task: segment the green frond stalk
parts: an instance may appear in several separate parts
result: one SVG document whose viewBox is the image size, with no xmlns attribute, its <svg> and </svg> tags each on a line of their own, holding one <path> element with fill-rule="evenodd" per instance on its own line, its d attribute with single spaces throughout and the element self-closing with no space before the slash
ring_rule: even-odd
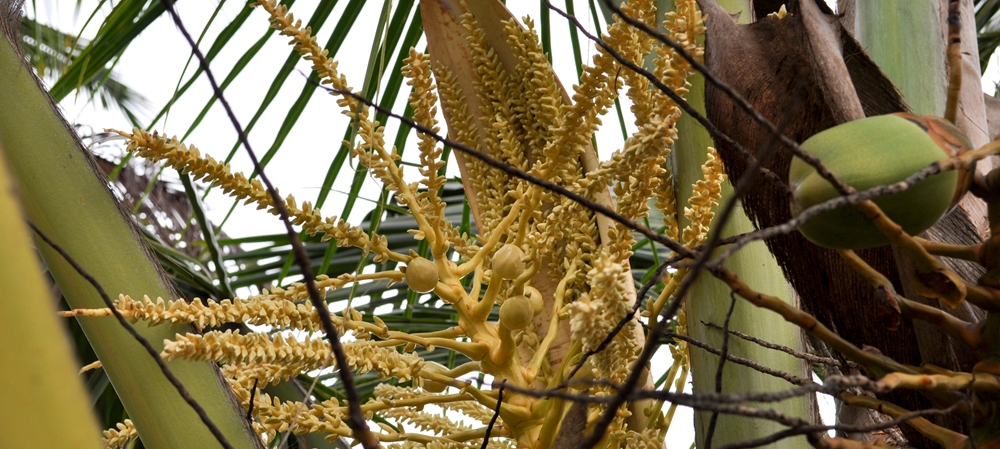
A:
<svg viewBox="0 0 1000 449">
<path fill-rule="evenodd" d="M 111 294 L 173 296 L 163 275 L 120 211 L 101 178 L 91 168 L 88 158 L 8 39 L 0 41 L 0 102 L 18 107 L 0 107 L 0 143 L 16 181 L 28 219 L 65 250 Z M 80 319 L 81 324 L 147 448 L 219 447 L 205 426 L 164 377 L 148 354 L 113 320 Z M 209 363 L 172 362 L 168 365 L 236 448 L 260 448 L 260 443 L 250 430 L 215 368 Z M 54 251 L 43 243 L 38 243 L 47 267 L 70 305 L 75 308 L 105 307 L 94 288 Z M 137 329 L 156 347 L 183 328 L 143 328 Z"/>
<path fill-rule="evenodd" d="M 686 303 L 688 330 L 691 337 L 717 348 L 722 348 L 723 334 L 721 330 L 707 326 L 702 323 L 724 324 L 731 300 L 729 287 L 706 272 L 701 274 L 687 296 Z M 725 265 L 760 291 L 773 292 L 792 304 L 794 294 L 777 263 L 764 244 L 758 241 L 741 250 L 728 259 Z M 714 145 L 710 136 L 692 117 L 684 115 L 678 125 L 680 137 L 673 153 L 678 193 L 676 198 L 688 198 L 691 194 L 691 185 L 702 178 L 701 166 L 706 158 L 705 148 Z M 737 298 L 729 328 L 778 344 L 803 350 L 803 334 L 776 314 Z M 719 414 L 712 439 L 712 447 L 769 435 L 785 428 L 777 423 L 737 416 Z M 806 378 L 810 377 L 808 367 L 801 361 L 786 354 L 761 347 L 731 335 L 727 344 L 730 354 L 752 360 L 762 365 Z M 778 391 L 792 387 L 788 382 L 727 361 L 722 378 L 723 393 Z M 690 347 L 693 388 L 695 392 L 714 392 L 719 357 L 698 348 Z M 803 397 L 768 405 L 791 416 L 813 417 L 811 398 Z M 722 237 L 740 234 L 755 229 L 739 205 L 723 229 Z M 704 111 L 704 76 L 696 75 L 689 79 L 692 85 L 687 98 L 699 111 Z M 704 447 L 711 416 L 711 412 L 695 412 L 696 441 L 699 447 Z M 718 2 L 730 12 L 744 11 L 740 22 L 748 20 L 749 0 L 728 0 Z M 806 439 L 800 437 L 783 440 L 770 446 L 778 448 L 798 448 L 807 446 Z M 732 184 L 725 182 L 720 206 L 732 199 Z M 680 227 L 687 226 L 686 221 L 682 215 Z"/>
<path fill-rule="evenodd" d="M 0 447 L 98 448 L 98 428 L 80 377 L 76 375 L 72 352 L 66 330 L 57 316 L 51 290 L 47 287 L 16 197 L 16 188 L 0 150 L 0 255 L 4 268 L 0 273 L 0 285 L 4 298 L 0 305 L 0 341 L 5 342 L 0 354 L 0 395 L 10 402 L 0 409 L 0 419 L 6 430 L 0 433 Z"/>
<path fill-rule="evenodd" d="M 931 32 L 942 29 L 941 2 L 937 0 L 916 0 L 907 3 L 907 8 L 893 8 L 885 2 L 856 1 L 854 30 L 856 38 L 871 57 L 901 91 L 915 114 L 943 116 L 948 89 L 945 68 L 945 37 L 943 32 Z M 899 52 L 906 48 L 906 54 Z"/>
</svg>

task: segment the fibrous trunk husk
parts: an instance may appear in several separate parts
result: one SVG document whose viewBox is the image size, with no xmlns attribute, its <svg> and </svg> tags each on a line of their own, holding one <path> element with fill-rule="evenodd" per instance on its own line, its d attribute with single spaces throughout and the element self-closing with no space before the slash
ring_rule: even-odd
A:
<svg viewBox="0 0 1000 449">
<path fill-rule="evenodd" d="M 707 17 L 706 64 L 712 73 L 744 96 L 753 107 L 774 124 L 785 123 L 784 134 L 798 143 L 821 131 L 853 119 L 909 110 L 900 93 L 835 17 L 822 14 L 820 3 L 809 0 L 788 2 L 789 15 L 783 19 L 767 16 L 774 2 L 756 1 L 754 12 L 759 21 L 749 25 L 738 25 L 712 0 L 698 0 Z M 922 358 L 913 324 L 907 319 L 891 330 L 872 288 L 833 251 L 816 246 L 796 232 L 771 239 L 766 242 L 801 299 L 802 307 L 855 345 L 871 347 L 903 364 L 920 365 Z M 752 154 L 771 141 L 771 133 L 738 106 L 726 93 L 709 82 L 706 88 L 707 118 Z M 744 209 L 759 229 L 780 224 L 791 219 L 788 193 L 759 175 L 743 200 Z M 892 248 L 882 247 L 858 252 L 870 265 L 891 279 L 898 291 L 903 292 Z M 735 148 L 717 141 L 720 154 L 732 179 L 738 179 L 747 166 L 747 161 Z M 915 410 L 932 407 L 929 400 L 911 391 L 898 391 L 884 397 L 905 408 Z M 783 145 L 765 166 L 786 179 L 793 152 Z M 917 433 L 904 428 L 911 443 L 927 448 L 927 442 Z"/>
</svg>

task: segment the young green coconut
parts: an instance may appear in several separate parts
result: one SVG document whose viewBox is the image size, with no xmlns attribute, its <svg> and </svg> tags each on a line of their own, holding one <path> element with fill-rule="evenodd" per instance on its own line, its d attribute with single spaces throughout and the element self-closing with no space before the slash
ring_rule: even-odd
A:
<svg viewBox="0 0 1000 449">
<path fill-rule="evenodd" d="M 900 181 L 937 160 L 959 154 L 971 148 L 971 142 L 946 120 L 935 117 L 898 113 L 867 118 L 846 123 L 816 134 L 801 144 L 803 150 L 815 156 L 836 176 L 859 191 Z M 874 202 L 895 222 L 911 235 L 918 234 L 933 225 L 959 201 L 972 183 L 972 169 L 963 171 L 950 171 L 937 174 L 917 183 L 902 193 L 875 198 Z M 863 214 L 852 207 L 846 206 L 814 216 L 798 227 L 806 238 L 820 246 L 837 249 L 860 249 L 888 245 L 890 241 Z M 789 185 L 792 191 L 791 213 L 796 217 L 805 209 L 841 195 L 834 187 L 820 176 L 813 167 L 795 157 L 789 170 Z"/>
</svg>

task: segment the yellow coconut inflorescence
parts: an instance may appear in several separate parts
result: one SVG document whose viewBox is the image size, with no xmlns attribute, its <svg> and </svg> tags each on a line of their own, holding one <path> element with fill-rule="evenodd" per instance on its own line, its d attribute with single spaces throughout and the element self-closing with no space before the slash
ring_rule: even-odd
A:
<svg viewBox="0 0 1000 449">
<path fill-rule="evenodd" d="M 423 257 L 414 257 L 407 265 L 405 271 L 405 280 L 408 286 L 413 290 L 419 293 L 426 293 L 432 291 L 438 283 L 439 275 L 437 268 L 433 262 Z"/>
<path fill-rule="evenodd" d="M 815 156 L 836 176 L 859 191 L 898 182 L 936 161 L 968 150 L 971 146 L 970 141 L 948 122 L 940 118 L 900 113 L 868 118 L 846 123 L 817 134 L 800 144 L 803 150 Z M 938 173 L 919 182 L 902 193 L 877 197 L 874 201 L 887 216 L 912 235 L 922 232 L 938 221 L 967 191 L 972 180 L 971 171 Z M 838 249 L 861 249 L 886 245 L 891 242 L 862 213 L 849 205 L 819 214 L 800 225 L 799 230 L 809 240 L 821 246 Z M 796 157 L 790 167 L 789 182 L 793 195 L 790 212 L 796 217 L 807 208 L 840 196 L 834 186 L 820 176 L 812 166 Z"/>
</svg>

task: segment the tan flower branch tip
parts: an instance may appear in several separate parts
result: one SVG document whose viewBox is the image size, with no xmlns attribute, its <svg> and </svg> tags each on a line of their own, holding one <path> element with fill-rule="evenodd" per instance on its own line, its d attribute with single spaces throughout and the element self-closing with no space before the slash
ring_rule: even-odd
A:
<svg viewBox="0 0 1000 449">
<path fill-rule="evenodd" d="M 400 423 L 408 423 L 423 432 L 428 432 L 434 435 L 442 435 L 455 433 L 471 429 L 469 426 L 454 422 L 445 415 L 436 415 L 414 408 L 396 407 L 387 409 L 383 414 L 386 418 L 394 420 Z"/>
<path fill-rule="evenodd" d="M 715 215 L 711 210 L 717 207 L 721 198 L 721 188 L 726 176 L 721 160 L 714 148 L 709 146 L 707 159 L 702 168 L 704 178 L 694 184 L 692 195 L 688 202 L 692 207 L 684 209 L 684 215 L 691 223 L 682 231 L 683 244 L 690 249 L 704 242 L 708 235 L 711 223 Z"/>
<path fill-rule="evenodd" d="M 576 263 L 572 265 L 557 286 L 554 296 L 553 309 L 548 328 L 544 338 L 533 356 L 527 368 L 525 377 L 528 383 L 532 383 L 537 376 L 547 358 L 547 354 L 556 338 L 559 328 L 559 324 L 565 299 L 567 285 L 569 281 L 575 278 L 577 267 Z M 568 356 L 564 361 L 568 360 Z"/>
<path fill-rule="evenodd" d="M 347 83 L 346 77 L 337 70 L 338 62 L 328 58 L 328 51 L 322 48 L 311 33 L 308 27 L 303 30 L 301 20 L 295 20 L 294 15 L 289 13 L 286 5 L 279 5 L 276 0 L 263 0 L 252 4 L 251 7 L 260 7 L 270 14 L 271 28 L 278 30 L 281 35 L 292 37 L 291 42 L 304 59 L 313 63 L 312 69 L 318 73 L 323 84 L 329 84 L 341 91 L 347 91 L 351 89 Z M 348 96 L 344 96 L 338 101 L 338 105 L 347 109 L 346 113 L 350 115 L 357 112 L 358 100 Z"/>
<path fill-rule="evenodd" d="M 84 366 L 79 370 L 78 374 L 81 374 L 88 371 L 100 368 L 103 366 L 101 361 L 97 359 L 97 361 L 91 363 Z"/>
<path fill-rule="evenodd" d="M 277 334 L 272 338 L 262 334 L 245 335 L 228 331 L 224 332 L 212 331 L 201 335 L 195 334 L 177 335 L 174 341 L 165 340 L 162 355 L 166 360 L 183 359 L 197 361 L 213 361 L 226 365 L 262 363 L 280 364 L 301 372 L 329 367 L 333 364 L 329 346 L 322 338 L 305 338 L 304 342 Z M 394 377 L 404 381 L 411 379 L 414 373 L 419 372 L 424 361 L 414 354 L 402 354 L 392 349 L 378 347 L 370 342 L 360 341 L 343 345 L 351 369 L 360 374 L 375 371 L 382 379 Z"/>
<path fill-rule="evenodd" d="M 116 307 L 125 317 L 135 321 L 148 321 L 151 326 L 163 323 L 180 324 L 195 323 L 199 328 L 214 327 L 225 323 L 240 322 L 256 325 L 265 325 L 313 331 L 322 329 L 316 312 L 311 303 L 305 301 L 308 297 L 304 283 L 294 283 L 287 289 L 276 288 L 269 292 L 265 289 L 261 294 L 243 298 L 228 299 L 219 301 L 196 298 L 190 301 L 181 299 L 169 301 L 158 298 L 154 301 L 146 295 L 140 302 L 122 294 L 115 303 Z M 321 294 L 327 289 L 342 287 L 348 283 L 388 279 L 390 284 L 403 281 L 403 273 L 394 270 L 385 272 L 362 274 L 345 274 L 332 279 L 323 274 L 315 280 Z M 375 317 L 376 323 L 365 325 L 357 320 L 348 320 L 332 315 L 335 326 L 383 335 L 389 330 Z M 58 313 L 62 317 L 85 316 L 96 317 L 112 315 L 109 309 L 75 309 Z"/>
<path fill-rule="evenodd" d="M 177 138 L 169 139 L 157 133 L 150 133 L 134 127 L 132 133 L 108 129 L 127 139 L 127 150 L 151 161 L 163 161 L 173 168 L 189 173 L 193 179 L 214 182 L 227 194 L 241 200 L 245 200 L 245 204 L 254 203 L 258 209 L 267 209 L 269 213 L 277 215 L 278 211 L 263 185 L 257 179 L 249 180 L 241 173 L 232 173 L 230 166 L 217 161 L 209 155 L 202 156 L 198 148 L 178 142 Z M 376 262 L 391 260 L 406 262 L 410 260 L 409 256 L 392 252 L 385 237 L 376 235 L 370 237 L 359 227 L 353 227 L 337 217 L 323 218 L 320 210 L 305 202 L 299 207 L 293 196 L 289 195 L 284 202 L 293 225 L 299 226 L 311 235 L 323 233 L 323 242 L 335 238 L 339 246 L 353 246 L 374 254 Z"/>
<path fill-rule="evenodd" d="M 447 248 L 443 229 L 451 227 L 449 222 L 447 227 L 444 212 L 445 204 L 437 194 L 447 180 L 439 173 L 446 163 L 441 160 L 442 150 L 432 136 L 418 132 L 418 145 L 420 165 L 419 171 L 424 178 L 420 181 L 426 189 L 418 195 L 419 207 L 427 218 L 435 232 L 434 247 L 431 252 L 436 256 L 443 256 Z M 403 73 L 408 79 L 407 84 L 411 86 L 409 101 L 414 113 L 412 119 L 436 132 L 440 131 L 436 121 L 437 102 L 431 68 L 430 57 L 411 48 L 408 58 L 404 60 Z"/>
<path fill-rule="evenodd" d="M 131 419 L 127 419 L 120 423 L 116 424 L 116 427 L 108 429 L 103 431 L 104 438 L 103 443 L 107 449 L 116 449 L 123 448 L 129 443 L 137 441 L 139 436 L 137 431 Z"/>
<path fill-rule="evenodd" d="M 307 406 L 301 402 L 289 401 L 282 401 L 265 393 L 261 393 L 254 398 L 253 413 L 257 417 L 260 428 L 272 438 L 277 432 L 310 433 L 323 433 L 335 436 L 349 437 L 352 430 L 343 422 L 346 415 L 346 407 L 342 407 L 338 401 L 334 399 Z M 469 441 L 483 437 L 485 429 L 474 429 L 450 433 L 442 437 L 410 433 L 399 433 L 383 428 L 387 432 L 374 434 L 382 442 L 409 441 L 424 443 L 431 443 L 445 441 Z M 249 408 L 250 392 L 239 384 L 231 383 L 237 398 L 245 408 Z M 374 400 L 362 406 L 369 419 L 375 410 L 384 410 L 388 407 L 384 401 Z M 443 400 L 468 401 L 468 395 L 451 395 Z M 401 406 L 413 406 L 418 403 L 414 401 Z M 499 435 L 509 435 L 509 432 L 500 432 Z"/>
</svg>

